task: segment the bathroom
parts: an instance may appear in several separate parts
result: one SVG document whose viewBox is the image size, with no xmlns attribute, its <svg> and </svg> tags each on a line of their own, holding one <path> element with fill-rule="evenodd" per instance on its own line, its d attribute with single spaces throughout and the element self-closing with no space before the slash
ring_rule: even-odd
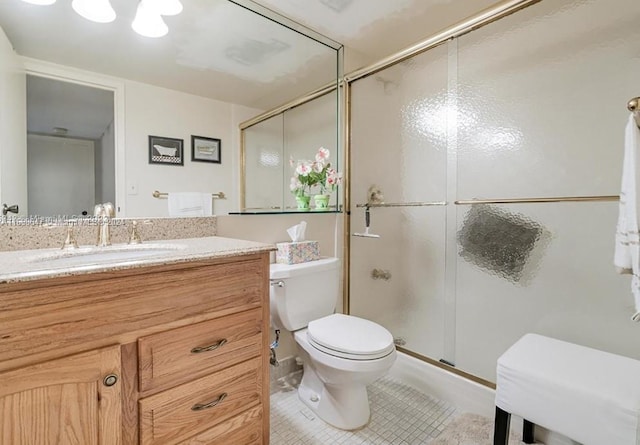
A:
<svg viewBox="0 0 640 445">
<path fill-rule="evenodd" d="M 74 63 L 48 59 L 47 49 L 29 54 L 28 71 L 51 77 L 76 78 L 85 84 L 109 85 L 115 96 L 117 138 L 126 153 L 115 166 L 117 215 L 141 220 L 141 233 L 162 239 L 168 201 L 152 197 L 154 191 L 190 190 L 224 194 L 227 199 L 214 199 L 215 228 L 199 219 L 179 224 L 180 237 L 213 235 L 269 243 L 287 241 L 287 228 L 307 220 L 306 239 L 319 241 L 322 255 L 340 257 L 344 269 L 337 309 L 382 324 L 393 334 L 400 353 L 389 377 L 463 410 L 492 417 L 496 359 L 525 332 L 535 332 L 638 359 L 634 322 L 629 321 L 633 305 L 628 278 L 616 274 L 612 263 L 617 204 L 612 197 L 619 195 L 627 100 L 640 95 L 634 81 L 640 60 L 633 42 L 638 41 L 640 7 L 632 0 L 509 2 L 399 2 L 396 12 L 372 8 L 372 15 L 412 18 L 394 40 L 394 24 L 381 21 L 378 35 L 359 40 L 342 29 L 311 21 L 311 16 L 297 16 L 296 2 L 259 2 L 345 45 L 343 71 L 349 83 L 350 107 L 333 113 L 335 122 L 348 112 L 348 134 L 333 128 L 330 150 L 347 182 L 331 199 L 348 212 L 239 215 L 253 191 L 241 168 L 241 124 L 286 102 L 277 100 L 247 107 L 224 98 L 214 100 L 109 73 L 73 68 Z M 388 56 L 403 50 L 487 8 L 508 3 L 526 7 L 466 34 L 445 40 L 418 54 L 406 54 L 395 64 L 367 70 Z M 478 245 L 465 245 L 489 218 L 530 236 L 528 244 L 516 246 L 517 261 L 507 269 Z M 157 135 L 184 139 L 185 166 L 156 166 L 148 164 L 147 135 Z M 52 240 L 48 248 L 61 244 L 67 227 L 5 227 L 0 227 L 3 244 L 14 251 L 39 233 Z M 189 136 L 198 135 L 222 139 L 222 163 L 189 162 Z M 0 159 L 0 204 L 22 201 L 6 195 L 16 180 L 5 168 L 12 144 L 3 144 Z M 389 206 L 370 207 L 370 231 L 381 236 L 376 239 L 351 235 L 364 231 L 368 189 L 375 184 Z M 295 364 L 296 344 L 285 332 L 276 353 L 281 364 L 273 373 L 282 373 Z M 247 128 L 296 122 L 308 125 L 303 104 Z M 597 197 L 586 201 L 493 203 L 481 208 L 469 200 L 496 201 L 559 197 Z M 291 82 L 290 99 L 307 94 L 330 80 L 325 78 L 303 85 Z M 332 14 L 348 14 L 359 2 L 316 2 Z M 286 165 L 275 196 L 290 207 L 293 198 L 287 189 L 290 172 Z M 94 228 L 79 227 L 78 241 L 82 246 L 93 242 Z M 2 9 L 11 8 L 37 8 L 17 0 L 4 1 Z M 547 443 L 571 443 L 542 431 L 538 439 Z M 112 227 L 114 242 L 126 242 L 124 228 Z M 313 141 L 307 156 L 311 156 L 322 142 Z M 121 11 L 125 2 L 112 0 L 114 10 Z M 2 135 L 14 122 L 1 120 Z M 380 270 L 386 278 L 372 278 L 372 270 Z M 344 105 L 342 91 L 333 103 Z M 364 33 L 366 23 L 351 24 Z"/>
</svg>

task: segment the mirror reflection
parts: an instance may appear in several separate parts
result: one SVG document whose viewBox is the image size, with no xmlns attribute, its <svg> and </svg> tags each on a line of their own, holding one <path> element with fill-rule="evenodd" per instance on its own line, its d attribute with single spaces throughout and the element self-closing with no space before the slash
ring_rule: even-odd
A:
<svg viewBox="0 0 640 445">
<path fill-rule="evenodd" d="M 168 216 L 167 200 L 153 197 L 154 190 L 162 193 L 193 192 L 212 194 L 223 192 L 226 198 L 213 200 L 213 214 L 223 214 L 240 209 L 238 124 L 337 80 L 339 44 L 289 21 L 247 0 L 189 0 L 179 15 L 162 16 L 169 33 L 156 39 L 140 35 L 131 28 L 139 3 L 128 0 L 110 0 L 117 18 L 108 23 L 93 23 L 72 10 L 70 1 L 60 0 L 49 6 L 32 5 L 21 0 L 0 1 L 0 87 L 13 92 L 2 101 L 0 127 L 7 129 L 5 143 L 0 148 L 0 204 L 19 204 L 21 215 L 74 215 L 91 210 L 96 202 L 115 201 L 118 217 Z M 111 122 L 97 124 L 102 130 L 88 129 L 97 119 L 93 112 L 80 112 L 80 117 L 91 120 L 74 125 L 67 103 L 79 93 L 59 92 L 79 88 L 103 97 L 111 104 Z M 181 163 L 150 163 L 150 135 L 180 141 Z M 220 141 L 221 163 L 193 162 L 192 136 Z M 58 96 L 43 92 L 43 85 L 58 83 Z M 93 140 L 93 158 L 80 147 Z M 63 178 L 68 181 L 65 185 L 55 183 Z M 282 176 L 276 178 L 279 187 L 284 180 Z"/>
<path fill-rule="evenodd" d="M 96 203 L 115 202 L 115 156 L 113 92 L 72 83 L 28 75 L 26 83 L 27 99 L 27 162 L 28 210 L 31 215 L 90 215 Z"/>
<path fill-rule="evenodd" d="M 277 211 L 324 211 L 339 210 L 339 197 L 337 185 L 327 173 L 335 172 L 334 179 L 338 178 L 341 170 L 337 127 L 338 117 L 338 94 L 335 88 L 327 93 L 243 129 L 244 136 L 243 141 L 244 161 L 243 172 L 245 188 L 241 203 L 242 211 L 261 213 Z M 314 195 L 325 195 L 328 200 L 325 207 L 324 202 L 315 204 Z M 303 171 L 306 166 L 310 171 Z"/>
</svg>

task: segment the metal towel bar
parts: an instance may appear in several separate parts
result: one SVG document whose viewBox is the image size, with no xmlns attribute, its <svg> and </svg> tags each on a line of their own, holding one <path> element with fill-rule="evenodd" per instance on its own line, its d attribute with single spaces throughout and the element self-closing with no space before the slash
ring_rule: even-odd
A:
<svg viewBox="0 0 640 445">
<path fill-rule="evenodd" d="M 356 208 L 363 208 L 370 207 L 368 208 L 389 207 L 394 207 L 427 206 L 445 206 L 448 204 L 442 200 L 437 202 L 415 202 L 393 203 L 386 203 L 366 204 L 368 203 L 362 204 L 356 204 Z"/>
<path fill-rule="evenodd" d="M 620 200 L 618 195 L 604 195 L 602 196 L 582 196 L 560 197 L 519 198 L 495 199 L 485 199 L 457 200 L 453 204 L 460 205 L 491 204 L 508 204 L 531 203 L 542 203 L 565 202 L 616 201 Z"/>
<path fill-rule="evenodd" d="M 160 192 L 156 190 L 152 194 L 154 198 L 158 198 L 159 199 L 168 197 L 168 193 L 164 192 Z M 220 192 L 218 193 L 212 193 L 212 198 L 217 199 L 226 199 L 226 196 L 224 192 Z"/>
</svg>

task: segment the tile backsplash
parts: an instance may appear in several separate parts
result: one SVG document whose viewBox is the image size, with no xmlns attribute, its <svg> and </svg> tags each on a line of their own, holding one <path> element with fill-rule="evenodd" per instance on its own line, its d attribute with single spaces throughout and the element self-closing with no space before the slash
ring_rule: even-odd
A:
<svg viewBox="0 0 640 445">
<path fill-rule="evenodd" d="M 111 240 L 112 244 L 128 243 L 133 220 L 138 222 L 138 231 L 143 241 L 193 238 L 213 236 L 217 235 L 217 221 L 215 217 L 163 218 L 112 218 L 111 223 Z M 67 230 L 67 225 L 63 223 L 51 224 L 34 222 L 23 219 L 8 217 L 0 220 L 0 251 L 24 250 L 61 247 L 66 236 Z M 73 230 L 76 240 L 80 246 L 96 244 L 98 228 L 95 219 L 87 218 L 78 221 Z"/>
</svg>

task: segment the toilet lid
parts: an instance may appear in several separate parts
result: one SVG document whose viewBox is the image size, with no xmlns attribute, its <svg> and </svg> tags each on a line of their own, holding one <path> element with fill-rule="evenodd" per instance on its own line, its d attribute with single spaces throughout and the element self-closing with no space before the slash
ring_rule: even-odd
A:
<svg viewBox="0 0 640 445">
<path fill-rule="evenodd" d="M 364 360 L 380 358 L 390 354 L 395 348 L 392 335 L 387 329 L 369 320 L 342 314 L 335 314 L 310 322 L 308 326 L 307 336 L 310 343 L 316 348 L 328 353 L 339 357 Z"/>
</svg>

